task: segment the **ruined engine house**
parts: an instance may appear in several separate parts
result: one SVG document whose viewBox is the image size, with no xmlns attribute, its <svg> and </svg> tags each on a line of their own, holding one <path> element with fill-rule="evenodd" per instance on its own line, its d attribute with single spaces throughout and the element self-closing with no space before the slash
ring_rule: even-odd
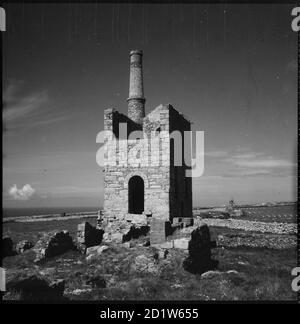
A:
<svg viewBox="0 0 300 324">
<path fill-rule="evenodd" d="M 186 177 L 186 172 L 191 166 L 185 165 L 183 156 L 185 148 L 183 133 L 191 130 L 191 123 L 180 113 L 169 104 L 162 104 L 145 115 L 145 101 L 143 83 L 143 70 L 142 66 L 143 52 L 139 50 L 132 50 L 130 54 L 130 67 L 129 96 L 127 100 L 128 110 L 128 116 L 113 109 L 105 109 L 104 116 L 104 129 L 111 134 L 106 140 L 106 149 L 104 157 L 105 164 L 104 169 L 104 198 L 103 219 L 107 222 L 116 220 L 125 221 L 147 217 L 153 219 L 172 222 L 176 218 L 192 218 L 192 177 Z M 181 149 L 182 164 L 177 166 L 174 162 L 174 146 L 175 140 L 172 135 L 173 130 L 182 135 L 182 140 L 179 144 Z M 119 130 L 124 128 L 124 132 Z"/>
</svg>

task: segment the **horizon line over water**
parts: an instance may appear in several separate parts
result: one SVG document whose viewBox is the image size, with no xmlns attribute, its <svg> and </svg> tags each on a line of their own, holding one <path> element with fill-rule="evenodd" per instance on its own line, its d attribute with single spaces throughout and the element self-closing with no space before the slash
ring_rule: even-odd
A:
<svg viewBox="0 0 300 324">
<path fill-rule="evenodd" d="M 25 208 L 20 207 L 14 208 L 16 207 L 6 207 L 2 209 L 3 213 L 3 218 L 8 217 L 30 216 L 39 215 L 47 215 L 54 214 L 69 213 L 92 212 L 96 212 L 103 209 L 103 207 L 96 206 L 92 207 L 23 207 Z M 214 206 L 193 206 L 193 209 L 204 208 L 212 208 L 223 207 L 226 205 Z M 293 201 L 288 201 L 284 202 L 280 201 L 281 202 L 267 202 L 267 204 L 270 203 L 278 204 L 282 203 L 287 204 L 293 204 L 298 203 Z M 252 204 L 240 204 L 243 205 L 261 205 L 263 206 L 260 202 L 256 204 L 254 203 Z M 237 203 L 237 208 L 239 205 Z"/>
<path fill-rule="evenodd" d="M 22 207 L 15 208 L 11 207 L 7 208 L 3 208 L 3 218 L 8 217 L 30 216 L 39 215 L 45 215 L 54 214 L 69 213 L 90 212 L 101 210 L 103 208 L 98 206 L 99 207 L 35 207 L 30 207 L 20 208 Z"/>
</svg>

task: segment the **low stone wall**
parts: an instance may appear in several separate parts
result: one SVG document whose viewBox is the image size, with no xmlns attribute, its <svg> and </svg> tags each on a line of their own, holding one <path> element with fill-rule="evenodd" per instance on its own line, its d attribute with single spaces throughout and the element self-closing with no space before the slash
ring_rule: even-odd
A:
<svg viewBox="0 0 300 324">
<path fill-rule="evenodd" d="M 237 234 L 231 234 L 219 235 L 217 239 L 217 247 L 227 247 L 234 248 L 243 246 L 253 248 L 260 248 L 279 249 L 279 250 L 292 248 L 296 248 L 297 244 L 297 239 L 296 235 L 287 235 L 265 234 L 260 234 L 254 233 L 248 234 L 241 233 Z"/>
<path fill-rule="evenodd" d="M 274 223 L 269 223 L 254 221 L 243 220 L 233 219 L 205 219 L 197 218 L 195 221 L 195 225 L 207 224 L 208 226 L 223 227 L 227 227 L 232 229 L 236 229 L 248 231 L 265 233 L 282 234 L 297 234 L 297 224 L 284 223 L 280 223 L 272 222 Z"/>
</svg>

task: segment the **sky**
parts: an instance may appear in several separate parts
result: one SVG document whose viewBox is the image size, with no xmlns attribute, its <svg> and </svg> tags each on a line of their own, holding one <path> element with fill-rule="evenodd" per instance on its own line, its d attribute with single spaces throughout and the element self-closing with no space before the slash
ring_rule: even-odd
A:
<svg viewBox="0 0 300 324">
<path fill-rule="evenodd" d="M 126 115 L 129 80 L 129 50 L 143 49 L 144 94 L 146 98 L 146 114 L 162 103 L 170 103 L 192 121 L 192 130 L 204 131 L 204 172 L 201 177 L 193 178 L 193 206 L 223 205 L 233 198 L 238 203 L 253 203 L 271 201 L 296 201 L 297 123 L 297 35 L 291 28 L 291 5 L 167 4 L 162 5 L 140 4 L 100 4 L 59 3 L 55 4 L 6 4 L 6 31 L 3 35 L 3 207 L 66 207 L 103 206 L 103 172 L 96 162 L 96 154 L 100 144 L 96 144 L 96 136 L 103 128 L 103 113 L 105 108 L 114 108 Z"/>
</svg>

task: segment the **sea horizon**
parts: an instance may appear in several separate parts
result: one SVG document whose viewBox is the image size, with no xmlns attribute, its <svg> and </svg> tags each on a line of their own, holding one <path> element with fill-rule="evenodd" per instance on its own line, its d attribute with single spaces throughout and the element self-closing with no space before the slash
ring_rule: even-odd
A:
<svg viewBox="0 0 300 324">
<path fill-rule="evenodd" d="M 92 212 L 104 209 L 102 206 L 94 206 L 90 207 L 22 207 L 2 207 L 3 214 L 3 218 L 8 217 L 33 216 L 36 215 L 43 215 L 56 214 L 69 213 Z M 253 206 L 258 205 L 262 206 L 270 204 L 283 204 L 290 205 L 297 203 L 294 201 L 280 201 L 276 202 L 269 202 L 261 203 L 259 202 L 255 203 L 241 204 L 237 204 L 237 206 Z M 218 208 L 224 207 L 225 205 L 211 205 L 207 206 L 193 206 L 193 209 Z"/>
<path fill-rule="evenodd" d="M 3 208 L 3 217 L 15 217 L 24 216 L 43 215 L 54 214 L 69 213 L 90 212 L 97 211 L 103 208 L 98 206 L 93 206 L 95 207 L 27 207 L 23 208 L 17 207 L 18 208 L 11 207 L 7 207 Z"/>
</svg>

